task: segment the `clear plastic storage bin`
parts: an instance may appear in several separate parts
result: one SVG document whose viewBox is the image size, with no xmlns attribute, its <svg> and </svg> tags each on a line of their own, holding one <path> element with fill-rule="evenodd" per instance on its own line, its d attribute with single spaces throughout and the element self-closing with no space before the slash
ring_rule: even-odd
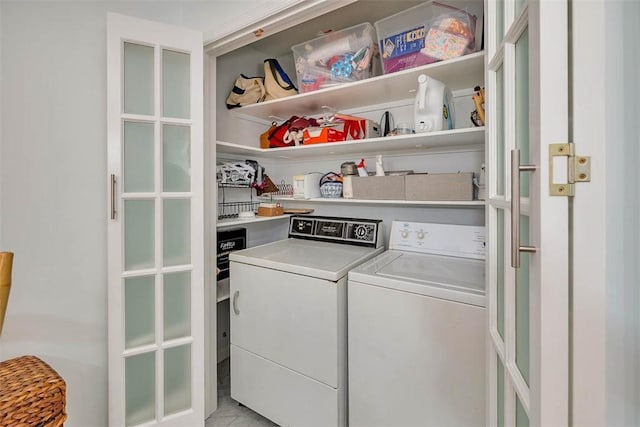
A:
<svg viewBox="0 0 640 427">
<path fill-rule="evenodd" d="M 309 41 L 298 44 L 292 47 L 296 69 L 299 93 L 308 92 L 322 88 L 344 83 L 365 79 L 371 77 L 372 64 L 376 45 L 375 30 L 371 24 L 363 23 L 343 30 L 330 32 L 325 35 Z"/>
<path fill-rule="evenodd" d="M 479 50 L 481 45 L 483 7 L 481 2 L 467 2 L 458 4 L 470 6 L 462 8 L 452 6 L 442 3 L 432 1 L 421 4 L 378 21 L 374 24 L 376 29 L 379 46 L 383 72 L 386 74 L 464 55 Z"/>
</svg>

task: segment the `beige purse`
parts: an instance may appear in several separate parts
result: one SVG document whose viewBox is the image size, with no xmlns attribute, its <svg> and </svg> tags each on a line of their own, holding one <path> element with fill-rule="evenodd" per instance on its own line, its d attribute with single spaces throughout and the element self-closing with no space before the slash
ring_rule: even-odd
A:
<svg viewBox="0 0 640 427">
<path fill-rule="evenodd" d="M 266 93 L 265 100 L 269 100 L 282 98 L 297 94 L 298 93 L 297 89 L 289 77 L 282 68 L 276 59 L 271 58 L 264 60 L 265 79 L 264 82 Z"/>
<path fill-rule="evenodd" d="M 236 108 L 264 101 L 266 93 L 262 77 L 247 77 L 242 74 L 236 79 L 234 86 L 229 95 L 226 101 L 226 105 L 228 109 Z"/>
</svg>

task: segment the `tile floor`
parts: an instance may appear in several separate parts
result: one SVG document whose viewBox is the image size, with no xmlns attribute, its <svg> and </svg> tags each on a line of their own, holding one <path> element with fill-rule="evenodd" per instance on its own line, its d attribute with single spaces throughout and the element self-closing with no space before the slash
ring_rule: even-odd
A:
<svg viewBox="0 0 640 427">
<path fill-rule="evenodd" d="M 230 397 L 230 362 L 228 358 L 218 364 L 218 409 L 206 420 L 205 427 L 273 427 L 278 425 L 246 407 L 240 405 Z"/>
</svg>

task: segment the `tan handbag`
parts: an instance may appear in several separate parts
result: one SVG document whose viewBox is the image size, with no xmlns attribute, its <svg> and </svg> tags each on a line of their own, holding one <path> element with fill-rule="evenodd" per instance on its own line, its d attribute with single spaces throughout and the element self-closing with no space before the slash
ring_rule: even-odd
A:
<svg viewBox="0 0 640 427">
<path fill-rule="evenodd" d="M 242 74 L 236 79 L 234 86 L 229 95 L 226 101 L 226 105 L 228 109 L 236 108 L 264 101 L 266 93 L 262 77 L 248 77 Z"/>
<path fill-rule="evenodd" d="M 282 68 L 276 59 L 271 58 L 264 60 L 265 79 L 264 82 L 266 93 L 265 100 L 269 100 L 282 98 L 297 94 L 298 93 L 297 89 L 289 77 Z"/>
</svg>

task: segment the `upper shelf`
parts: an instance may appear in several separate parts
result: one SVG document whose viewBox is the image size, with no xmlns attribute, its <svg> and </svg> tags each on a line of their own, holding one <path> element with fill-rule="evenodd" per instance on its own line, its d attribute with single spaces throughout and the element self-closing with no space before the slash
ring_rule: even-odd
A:
<svg viewBox="0 0 640 427">
<path fill-rule="evenodd" d="M 289 97 L 250 105 L 233 110 L 233 114 L 240 114 L 266 120 L 271 116 L 279 117 L 284 119 L 301 112 L 310 115 L 317 114 L 322 111 L 322 106 L 329 106 L 338 110 L 346 110 L 367 105 L 373 105 L 402 100 L 413 97 L 416 89 L 418 76 L 424 74 L 443 82 L 453 91 L 468 88 L 484 84 L 484 51 L 460 57 L 398 72 L 384 75 Z"/>
<path fill-rule="evenodd" d="M 262 159 L 293 159 L 300 160 L 317 158 L 318 155 L 326 156 L 370 153 L 383 154 L 392 154 L 421 152 L 427 149 L 448 148 L 461 148 L 473 146 L 480 146 L 484 145 L 485 127 L 467 128 L 416 134 L 374 138 L 369 139 L 298 146 L 266 149 L 218 141 L 216 147 L 218 153 Z"/>
</svg>

